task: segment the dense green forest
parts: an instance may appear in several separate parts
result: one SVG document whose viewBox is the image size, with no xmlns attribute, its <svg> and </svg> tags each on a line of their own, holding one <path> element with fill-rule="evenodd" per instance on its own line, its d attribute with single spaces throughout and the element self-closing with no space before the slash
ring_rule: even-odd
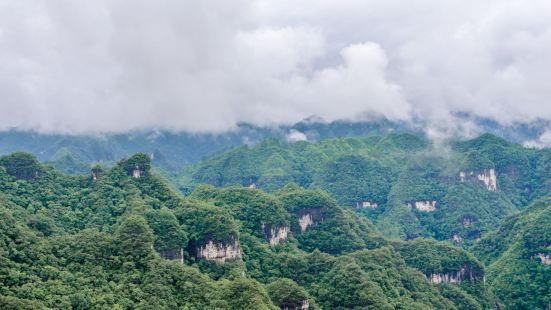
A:
<svg viewBox="0 0 551 310">
<path fill-rule="evenodd" d="M 488 267 L 488 282 L 493 288 L 499 298 L 513 309 L 550 309 L 551 303 L 551 199 L 545 198 L 535 202 L 520 214 L 516 214 L 504 220 L 499 229 L 487 235 L 472 249 Z"/>
<path fill-rule="evenodd" d="M 112 166 L 121 158 L 142 152 L 150 155 L 156 168 L 168 173 L 177 170 L 241 145 L 255 145 L 270 138 L 291 142 L 296 141 L 294 134 L 303 139 L 315 143 L 334 138 L 357 137 L 407 132 L 422 136 L 423 120 L 416 120 L 415 124 L 379 118 L 355 122 L 342 121 L 326 122 L 313 116 L 291 125 L 270 126 L 264 127 L 240 122 L 233 130 L 219 133 L 202 133 L 174 132 L 160 129 L 136 130 L 129 132 L 79 135 L 69 134 L 52 134 L 14 129 L 0 132 L 0 155 L 6 155 L 16 151 L 23 151 L 33 154 L 42 162 L 48 162 L 62 172 L 73 174 L 87 173 L 92 162 Z M 506 126 L 492 120 L 477 117 L 464 113 L 454 115 L 458 122 L 474 123 L 482 130 L 517 143 L 535 140 L 543 133 L 543 129 L 549 126 L 548 122 L 542 121 L 525 124 L 514 124 Z"/>
<path fill-rule="evenodd" d="M 500 304 L 491 288 L 484 284 L 485 270 L 482 263 L 466 251 L 450 244 L 424 239 L 409 241 L 390 241 L 383 237 L 369 220 L 339 206 L 336 200 L 323 191 L 304 189 L 292 183 L 272 193 L 241 187 L 218 188 L 200 185 L 189 197 L 184 197 L 150 169 L 149 156 L 141 153 L 121 161 L 111 169 L 95 167 L 89 175 L 67 176 L 23 153 L 14 153 L 0 159 L 0 211 L 2 215 L 0 230 L 0 309 L 91 309 L 307 309 L 486 309 Z"/>
<path fill-rule="evenodd" d="M 239 147 L 184 169 L 175 179 L 159 172 L 149 154 L 139 153 L 110 166 L 92 165 L 86 174 L 68 175 L 26 153 L 16 152 L 0 158 L 0 309 L 434 309 L 548 309 L 551 298 L 551 203 L 548 199 L 550 187 L 551 151 L 528 149 L 488 134 L 443 146 L 409 133 L 392 135 L 331 139 L 317 143 L 268 140 L 254 147 Z"/>
<path fill-rule="evenodd" d="M 382 136 L 330 139 L 316 144 L 307 142 L 287 143 L 276 140 L 268 140 L 254 147 L 242 146 L 185 169 L 176 181 L 183 192 L 191 192 L 197 184 L 206 183 L 219 187 L 230 186 L 250 186 L 273 192 L 291 182 L 308 189 L 320 189 L 326 191 L 336 198 L 339 204 L 369 219 L 387 236 L 400 239 L 411 239 L 419 237 L 429 237 L 441 240 L 449 240 L 466 248 L 473 245 L 486 233 L 496 228 L 504 218 L 520 211 L 533 201 L 550 193 L 551 169 L 551 151 L 547 149 L 534 149 L 526 148 L 489 134 L 467 141 L 453 141 L 448 144 L 437 144 L 425 138 L 409 134 L 390 134 Z"/>
<path fill-rule="evenodd" d="M 236 126 L 235 130 L 219 133 L 201 133 L 173 132 L 165 130 L 138 130 L 122 133 L 110 133 L 82 135 L 47 134 L 30 131 L 9 130 L 0 132 L 0 155 L 6 155 L 15 151 L 24 151 L 35 155 L 40 161 L 49 163 L 61 171 L 70 174 L 80 174 L 88 172 L 90 163 L 100 163 L 111 166 L 115 164 L 120 158 L 127 157 L 139 152 L 149 154 L 156 167 L 168 173 L 197 162 L 203 159 L 240 145 L 254 145 L 270 137 L 288 141 L 289 133 L 300 132 L 310 141 L 319 141 L 329 138 L 352 136 L 360 136 L 373 133 L 382 134 L 392 131 L 403 131 L 409 128 L 405 124 L 388 121 L 383 119 L 376 121 L 354 123 L 339 121 L 328 123 L 308 119 L 290 126 L 268 127 L 261 127 L 243 123 Z"/>
</svg>

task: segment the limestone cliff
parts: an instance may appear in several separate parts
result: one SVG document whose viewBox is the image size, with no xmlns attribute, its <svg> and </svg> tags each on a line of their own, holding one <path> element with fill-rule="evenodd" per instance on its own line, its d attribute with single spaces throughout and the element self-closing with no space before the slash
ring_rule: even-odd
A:
<svg viewBox="0 0 551 310">
<path fill-rule="evenodd" d="M 308 310 L 309 308 L 309 300 L 303 300 L 301 304 L 299 305 L 282 305 L 281 308 L 283 310 Z"/>
<path fill-rule="evenodd" d="M 534 256 L 538 258 L 539 258 L 542 264 L 547 265 L 551 265 L 551 256 L 547 254 L 541 253 L 539 253 Z"/>
<path fill-rule="evenodd" d="M 473 179 L 484 184 L 487 190 L 492 191 L 497 191 L 497 178 L 496 173 L 494 169 L 485 169 L 481 171 L 460 171 L 459 176 L 461 182 L 465 182 L 470 179 Z"/>
<path fill-rule="evenodd" d="M 298 221 L 300 228 L 300 232 L 304 232 L 310 227 L 314 226 L 323 221 L 323 217 L 322 212 L 320 209 L 309 208 L 307 209 L 302 209 L 297 212 L 296 215 L 298 217 Z"/>
<path fill-rule="evenodd" d="M 433 284 L 446 283 L 453 283 L 458 284 L 467 281 L 473 283 L 479 281 L 484 281 L 484 274 L 476 274 L 471 271 L 467 266 L 464 266 L 458 270 L 454 272 L 440 273 L 432 273 L 426 274 L 427 279 Z"/>
<path fill-rule="evenodd" d="M 356 207 L 359 208 L 365 208 L 363 209 L 370 208 L 377 208 L 378 206 L 378 204 L 374 202 L 368 201 L 360 201 L 356 203 Z"/>
<path fill-rule="evenodd" d="M 132 172 L 132 177 L 135 178 L 140 178 L 142 174 L 142 171 L 138 165 L 136 165 Z"/>
<path fill-rule="evenodd" d="M 457 244 L 461 244 L 463 242 L 463 238 L 459 235 L 458 234 L 454 234 L 452 238 L 452 241 Z"/>
<path fill-rule="evenodd" d="M 467 227 L 465 228 L 472 226 L 472 225 L 474 222 L 474 220 L 468 217 L 464 217 L 466 218 L 463 218 L 462 223 L 463 227 Z"/>
<path fill-rule="evenodd" d="M 196 254 L 197 258 L 222 263 L 229 261 L 236 260 L 241 260 L 242 258 L 239 242 L 234 238 L 228 240 L 222 241 L 217 241 L 209 240 L 202 244 L 198 246 L 196 250 Z"/>
<path fill-rule="evenodd" d="M 290 228 L 286 226 L 281 226 L 273 227 L 268 225 L 262 224 L 265 239 L 269 242 L 271 246 L 275 246 L 281 243 L 282 241 L 287 240 L 289 232 L 290 232 Z"/>
<path fill-rule="evenodd" d="M 414 201 L 406 202 L 406 206 L 411 209 L 415 208 L 417 210 L 424 212 L 432 212 L 436 211 L 436 208 L 437 202 L 433 200 L 431 201 Z"/>
<path fill-rule="evenodd" d="M 306 231 L 306 229 L 310 226 L 314 224 L 313 219 L 311 214 L 307 213 L 301 216 L 299 220 L 299 224 L 301 228 L 301 231 Z"/>
</svg>

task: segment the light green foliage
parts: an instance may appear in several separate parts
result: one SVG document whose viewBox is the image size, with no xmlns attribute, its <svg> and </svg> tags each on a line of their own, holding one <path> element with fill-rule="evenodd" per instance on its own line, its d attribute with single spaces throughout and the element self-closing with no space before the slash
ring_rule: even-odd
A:
<svg viewBox="0 0 551 310">
<path fill-rule="evenodd" d="M 367 157 L 356 155 L 348 155 L 339 158 L 326 164 L 326 165 L 315 178 L 313 185 L 315 187 L 323 188 L 334 196 L 339 198 L 339 202 L 345 205 L 351 206 L 355 206 L 359 203 L 366 201 L 380 205 L 384 205 L 387 201 L 387 197 L 396 175 L 390 166 L 384 166 L 374 159 Z"/>
<path fill-rule="evenodd" d="M 272 302 L 263 286 L 254 280 L 241 278 L 234 281 L 228 282 L 224 281 L 220 288 L 220 295 L 221 299 L 226 301 L 224 309 L 249 310 L 247 309 L 270 310 L 278 309 Z"/>
<path fill-rule="evenodd" d="M 129 173 L 129 159 L 103 171 L 95 182 L 90 175 L 66 176 L 47 166 L 37 166 L 42 172 L 38 179 L 26 180 L 9 175 L 4 166 L 0 167 L 0 270 L 0 304 L 6 308 L 22 307 L 72 309 L 277 309 L 283 302 L 309 299 L 312 309 L 337 309 L 373 307 L 383 309 L 456 309 L 467 303 L 471 309 L 484 308 L 493 303 L 493 296 L 485 287 L 468 284 L 449 287 L 430 284 L 424 275 L 426 266 L 418 262 L 430 256 L 431 266 L 443 266 L 452 273 L 467 263 L 481 273 L 484 268 L 463 250 L 433 241 L 423 246 L 408 242 L 398 245 L 385 239 L 368 219 L 342 207 L 327 193 L 319 189 L 305 189 L 295 184 L 289 184 L 270 194 L 256 189 L 233 187 L 219 189 L 211 186 L 200 186 L 188 197 L 183 197 L 152 170 L 137 179 Z M 220 263 L 197 258 L 197 248 L 209 241 L 224 245 L 240 245 L 242 258 Z M 399 145 L 408 150 L 416 150 L 420 145 L 393 136 L 385 139 L 375 138 L 366 139 L 374 152 L 386 145 Z M 354 138 L 343 142 L 325 144 L 323 153 L 340 158 L 346 150 L 357 146 Z M 185 263 L 163 260 L 158 253 L 175 247 L 184 249 Z M 269 244 L 268 227 L 289 227 L 288 235 L 277 244 Z M 298 222 L 307 212 L 314 221 L 303 231 Z M 312 145 L 304 143 L 295 145 L 297 153 L 311 152 Z M 147 156 L 139 155 L 131 160 L 144 159 L 138 166 L 147 167 Z M 391 159 L 379 158 L 377 162 L 384 167 Z M 421 255 L 423 249 L 430 251 Z"/>
<path fill-rule="evenodd" d="M 208 183 L 220 187 L 233 185 L 246 186 L 252 184 L 269 191 L 277 191 L 290 181 L 300 186 L 313 189 L 322 189 L 330 193 L 340 205 L 348 207 L 372 220 L 386 236 L 403 239 L 411 239 L 419 237 L 433 237 L 439 240 L 462 240 L 460 246 L 470 246 L 480 237 L 495 228 L 502 219 L 516 212 L 530 202 L 551 192 L 550 179 L 551 156 L 548 150 L 527 149 L 488 134 L 466 141 L 452 141 L 447 145 L 433 145 L 425 139 L 409 134 L 388 134 L 390 135 L 325 140 L 315 144 L 307 142 L 285 143 L 275 140 L 268 140 L 253 147 L 242 147 L 226 152 L 200 163 L 193 168 L 186 170 L 182 179 L 188 180 L 186 187 L 192 187 L 200 183 Z M 494 192 L 487 189 L 476 175 L 495 170 L 498 190 Z M 436 211 L 431 213 L 403 207 L 416 201 L 436 201 Z M 378 206 L 362 208 L 362 202 L 367 202 Z M 462 183 L 459 175 L 463 171 L 466 175 Z"/>
<path fill-rule="evenodd" d="M 145 257 L 152 254 L 152 248 L 154 239 L 154 235 L 143 217 L 133 215 L 124 219 L 115 232 L 115 241 L 117 242 L 117 246 L 123 256 L 131 257 L 131 260 L 140 261 Z"/>
<path fill-rule="evenodd" d="M 17 152 L 6 156 L 0 157 L 0 166 L 3 166 L 8 174 L 18 179 L 28 180 L 32 180 L 38 178 L 41 171 L 39 162 L 32 155 L 25 153 L 21 152 Z"/>
<path fill-rule="evenodd" d="M 150 157 L 143 153 L 139 153 L 134 155 L 126 160 L 121 162 L 120 164 L 128 175 L 132 175 L 133 171 L 137 169 L 143 174 L 146 175 L 150 172 L 151 166 Z"/>
<path fill-rule="evenodd" d="M 315 303 L 304 288 L 300 287 L 297 283 L 290 279 L 281 278 L 267 285 L 267 291 L 271 299 L 275 305 L 281 308 L 288 308 L 293 309 L 302 307 L 303 303 L 307 303 L 310 309 L 316 309 Z"/>
<path fill-rule="evenodd" d="M 159 210 L 150 210 L 146 212 L 146 219 L 155 236 L 154 248 L 159 252 L 187 246 L 188 240 L 187 235 L 182 228 L 179 223 L 173 212 L 167 208 L 163 208 Z"/>
<path fill-rule="evenodd" d="M 551 256 L 551 199 L 542 199 L 535 202 L 520 214 L 515 215 L 505 220 L 499 229 L 484 238 L 472 250 L 483 259 L 489 265 L 487 279 L 494 292 L 508 306 L 515 309 L 548 309 L 551 298 L 551 265 L 545 265 L 537 255 L 541 254 Z"/>
</svg>

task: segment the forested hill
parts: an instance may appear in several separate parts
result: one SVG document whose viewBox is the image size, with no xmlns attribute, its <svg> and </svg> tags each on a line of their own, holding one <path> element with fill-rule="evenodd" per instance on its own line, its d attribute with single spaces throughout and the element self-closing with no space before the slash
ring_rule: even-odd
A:
<svg viewBox="0 0 551 310">
<path fill-rule="evenodd" d="M 258 189 L 235 187 L 220 189 L 202 185 L 185 198 L 152 171 L 149 156 L 138 154 L 120 162 L 110 169 L 95 166 L 87 175 L 68 176 L 40 163 L 33 157 L 24 153 L 14 153 L 0 159 L 0 309 L 367 309 L 489 309 L 500 304 L 484 281 L 486 272 L 482 263 L 469 253 L 448 243 L 422 239 L 411 241 L 389 241 L 380 234 L 369 220 L 339 206 L 336 200 L 321 190 L 307 190 L 291 184 L 269 194 Z"/>
<path fill-rule="evenodd" d="M 179 180 L 182 191 L 190 191 L 196 184 L 207 183 L 218 187 L 231 186 L 249 186 L 271 191 L 275 191 L 291 181 L 305 188 L 326 190 L 342 205 L 372 220 L 386 235 L 402 239 L 412 239 L 420 236 L 452 241 L 459 245 L 470 246 L 482 237 L 487 232 L 496 228 L 502 219 L 517 212 L 536 199 L 550 194 L 551 170 L 551 149 L 529 149 L 489 134 L 485 134 L 472 140 L 452 142 L 448 145 L 435 145 L 429 140 L 409 134 L 390 134 L 385 136 L 330 139 L 316 144 L 307 142 L 287 143 L 276 140 L 268 140 L 254 147 L 243 146 L 221 154 L 185 170 Z"/>
<path fill-rule="evenodd" d="M 509 217 L 503 221 L 498 230 L 487 235 L 473 250 L 488 266 L 488 279 L 496 294 L 512 309 L 549 309 L 551 305 L 551 198 L 545 198 L 535 202 L 522 212 Z"/>
<path fill-rule="evenodd" d="M 384 120 L 354 123 L 344 122 L 322 123 L 311 118 L 290 126 L 268 127 L 262 127 L 246 124 L 240 124 L 233 130 L 220 133 L 198 133 L 172 132 L 164 130 L 144 130 L 125 133 L 113 134 L 108 133 L 83 135 L 44 134 L 32 132 L 13 130 L 0 132 L 0 155 L 5 155 L 17 151 L 24 151 L 35 155 L 40 161 L 49 163 L 65 173 L 76 174 L 86 173 L 92 164 L 97 163 L 112 165 L 122 158 L 131 156 L 139 151 L 150 155 L 156 167 L 169 172 L 176 170 L 228 149 L 242 145 L 254 145 L 268 138 L 274 138 L 286 141 L 294 141 L 304 139 L 311 141 L 318 141 L 333 137 L 356 136 L 371 134 L 383 134 L 392 131 L 403 131 L 412 129 L 402 124 Z"/>
<path fill-rule="evenodd" d="M 124 157 L 128 157 L 138 152 L 149 154 L 157 168 L 170 172 L 177 170 L 234 147 L 245 145 L 255 145 L 267 139 L 274 139 L 291 142 L 303 140 L 318 142 L 333 138 L 352 137 L 359 137 L 371 135 L 385 135 L 389 133 L 411 133 L 417 136 L 424 136 L 424 129 L 429 125 L 426 120 L 419 119 L 406 123 L 377 118 L 366 121 L 349 122 L 345 121 L 324 122 L 316 117 L 311 117 L 295 124 L 270 127 L 264 127 L 247 124 L 238 124 L 233 130 L 219 133 L 197 133 L 175 132 L 164 130 L 139 130 L 123 133 L 95 133 L 75 135 L 39 133 L 14 129 L 0 132 L 0 155 L 4 155 L 17 151 L 24 151 L 33 154 L 42 162 L 48 162 L 65 173 L 76 174 L 87 173 L 91 164 L 98 163 L 112 165 Z M 477 128 L 482 132 L 488 132 L 515 143 L 521 143 L 537 140 L 550 124 L 546 122 L 537 122 L 526 124 L 501 125 L 494 121 L 465 114 L 457 114 L 451 121 L 467 128 Z"/>
</svg>

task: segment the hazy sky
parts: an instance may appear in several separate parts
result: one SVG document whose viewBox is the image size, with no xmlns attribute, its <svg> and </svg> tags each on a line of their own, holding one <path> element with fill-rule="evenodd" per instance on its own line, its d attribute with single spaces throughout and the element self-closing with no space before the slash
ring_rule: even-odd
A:
<svg viewBox="0 0 551 310">
<path fill-rule="evenodd" d="M 194 131 L 223 131 L 240 122 L 268 125 L 296 122 L 313 114 L 329 121 L 339 119 L 359 120 L 375 116 L 404 120 L 420 117 L 447 126 L 450 112 L 464 111 L 503 122 L 530 121 L 538 118 L 551 119 L 551 0 L 430 1 L 306 0 L 163 1 L 121 0 L 0 0 L 0 128 L 16 127 L 47 132 L 100 132 L 152 127 Z"/>
</svg>

